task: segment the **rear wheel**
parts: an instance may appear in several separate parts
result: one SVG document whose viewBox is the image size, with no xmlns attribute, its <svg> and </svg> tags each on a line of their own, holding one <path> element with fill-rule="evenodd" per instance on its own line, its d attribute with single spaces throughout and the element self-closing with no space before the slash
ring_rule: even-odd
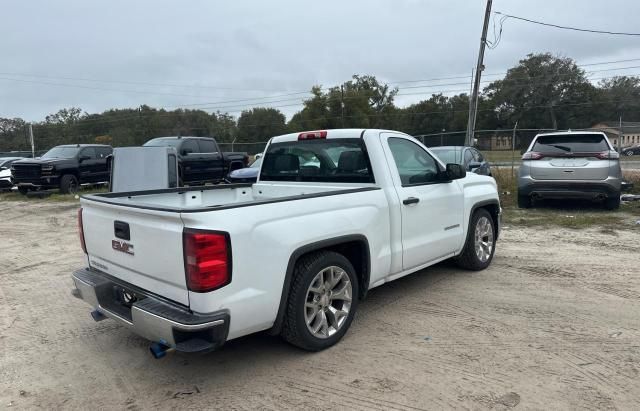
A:
<svg viewBox="0 0 640 411">
<path fill-rule="evenodd" d="M 531 196 L 518 194 L 518 199 L 517 197 L 518 203 L 518 207 L 521 208 L 531 208 L 532 206 L 532 201 Z"/>
<path fill-rule="evenodd" d="M 305 350 L 318 351 L 329 347 L 337 343 L 347 331 L 354 317 L 358 303 L 358 280 L 354 269 L 350 262 L 342 255 L 334 252 L 322 251 L 302 257 L 296 265 L 293 282 L 289 297 L 285 319 L 281 334 L 286 341 Z"/>
<path fill-rule="evenodd" d="M 632 156 L 634 155 L 634 151 L 632 150 L 630 150 L 625 153 L 627 156 Z"/>
<path fill-rule="evenodd" d="M 23 195 L 28 195 L 26 194 L 30 191 L 28 187 L 22 186 L 18 186 L 18 191 Z"/>
<path fill-rule="evenodd" d="M 492 218 L 489 212 L 485 209 L 480 208 L 472 216 L 468 231 L 467 238 L 463 251 L 456 259 L 457 264 L 463 268 L 471 270 L 482 270 L 489 266 L 492 260 L 495 249 L 495 226 Z"/>
<path fill-rule="evenodd" d="M 78 190 L 78 180 L 74 175 L 68 174 L 67 175 L 63 175 L 60 181 L 60 192 L 63 194 L 75 194 Z"/>
<path fill-rule="evenodd" d="M 607 210 L 615 210 L 619 208 L 621 202 L 620 193 L 618 193 L 613 196 L 605 198 L 604 205 Z"/>
</svg>

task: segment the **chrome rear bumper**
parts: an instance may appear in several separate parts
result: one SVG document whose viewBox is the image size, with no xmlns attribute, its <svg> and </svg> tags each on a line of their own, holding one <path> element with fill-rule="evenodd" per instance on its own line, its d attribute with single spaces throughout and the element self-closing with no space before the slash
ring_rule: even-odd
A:
<svg viewBox="0 0 640 411">
<path fill-rule="evenodd" d="M 76 289 L 72 290 L 72 294 L 92 306 L 99 314 L 112 319 L 129 328 L 137 334 L 153 342 L 159 342 L 180 351 L 188 352 L 211 351 L 223 345 L 227 337 L 230 318 L 228 312 L 224 311 L 208 314 L 193 313 L 186 308 L 116 279 L 98 270 L 87 268 L 74 272 L 72 276 Z M 100 315 L 92 315 L 96 321 L 100 320 Z M 122 298 L 123 292 L 128 296 Z M 126 302 L 127 297 L 133 297 Z"/>
</svg>

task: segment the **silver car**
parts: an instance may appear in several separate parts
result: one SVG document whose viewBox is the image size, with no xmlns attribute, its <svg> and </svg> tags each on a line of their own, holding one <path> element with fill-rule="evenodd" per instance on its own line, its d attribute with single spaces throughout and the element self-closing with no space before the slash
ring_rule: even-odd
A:
<svg viewBox="0 0 640 411">
<path fill-rule="evenodd" d="M 519 169 L 518 184 L 518 207 L 523 208 L 532 207 L 532 200 L 549 198 L 560 199 L 581 199 L 602 200 L 607 209 L 618 209 L 620 204 L 622 176 L 618 153 L 613 148 L 606 135 L 601 132 L 577 132 L 568 131 L 537 134 L 522 158 L 522 164 Z"/>
</svg>

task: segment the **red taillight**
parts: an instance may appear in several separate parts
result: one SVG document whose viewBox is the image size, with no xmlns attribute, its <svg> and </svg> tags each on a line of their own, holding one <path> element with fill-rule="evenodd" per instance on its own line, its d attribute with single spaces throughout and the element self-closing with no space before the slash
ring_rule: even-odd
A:
<svg viewBox="0 0 640 411">
<path fill-rule="evenodd" d="M 605 160 L 610 159 L 619 159 L 619 153 L 615 151 L 611 150 L 613 151 L 606 151 L 598 153 L 595 156 L 596 158 Z"/>
<path fill-rule="evenodd" d="M 231 279 L 231 250 L 228 234 L 224 233 L 190 229 L 185 229 L 183 233 L 183 238 L 184 256 L 186 276 L 188 289 L 195 292 L 208 292 L 224 286 L 230 283 Z"/>
<path fill-rule="evenodd" d="M 81 247 L 84 253 L 87 254 L 83 228 L 83 220 L 82 215 L 83 209 L 79 207 L 77 214 L 78 231 Z"/>
<path fill-rule="evenodd" d="M 300 133 L 298 137 L 298 140 L 322 139 L 324 139 L 327 137 L 327 133 L 326 129 L 321 131 L 313 131 Z"/>
<path fill-rule="evenodd" d="M 544 157 L 541 153 L 535 152 L 527 152 L 522 156 L 522 160 L 538 160 Z"/>
</svg>

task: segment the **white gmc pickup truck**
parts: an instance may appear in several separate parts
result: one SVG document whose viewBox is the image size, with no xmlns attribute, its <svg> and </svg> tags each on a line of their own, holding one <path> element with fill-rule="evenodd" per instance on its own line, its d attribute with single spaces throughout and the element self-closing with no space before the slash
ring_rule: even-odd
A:
<svg viewBox="0 0 640 411">
<path fill-rule="evenodd" d="M 287 341 L 306 350 L 321 350 L 338 342 L 348 330 L 359 304 L 368 290 L 452 257 L 465 269 L 480 270 L 490 265 L 498 236 L 501 210 L 495 181 L 490 177 L 467 173 L 458 164 L 443 164 L 413 137 L 395 131 L 346 129 L 295 133 L 272 138 L 266 148 L 258 180 L 255 184 L 220 185 L 135 192 L 83 195 L 78 215 L 79 233 L 88 266 L 73 273 L 74 295 L 92 305 L 94 320 L 113 319 L 153 342 L 150 349 L 157 359 L 172 349 L 189 352 L 213 350 L 231 339 L 264 330 L 279 334 Z"/>
</svg>

